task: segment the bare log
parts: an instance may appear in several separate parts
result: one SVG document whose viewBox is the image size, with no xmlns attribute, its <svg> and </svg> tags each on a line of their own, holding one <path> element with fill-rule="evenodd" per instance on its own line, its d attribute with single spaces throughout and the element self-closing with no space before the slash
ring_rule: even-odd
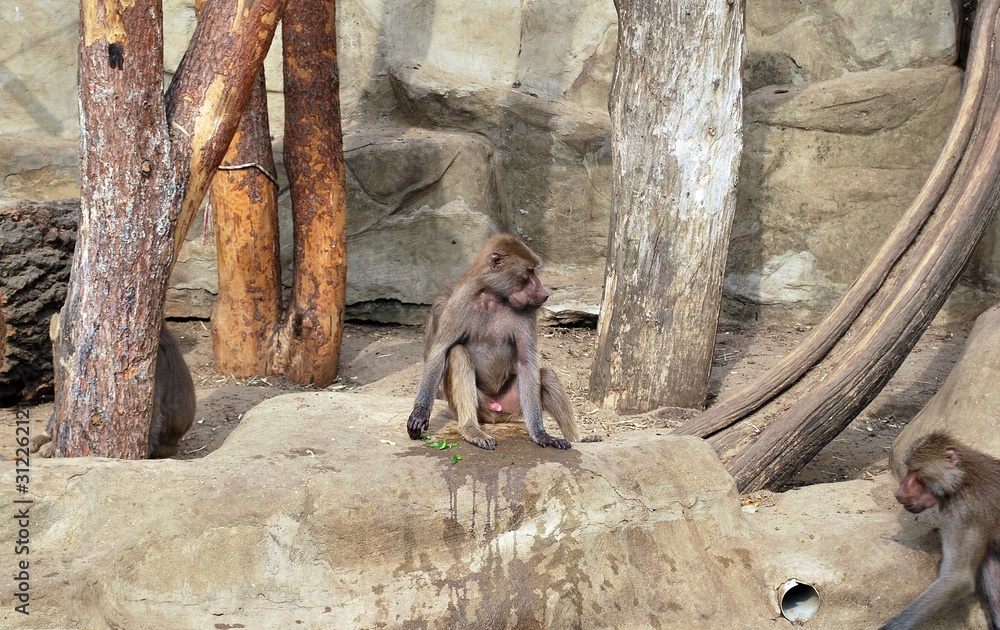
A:
<svg viewBox="0 0 1000 630">
<path fill-rule="evenodd" d="M 238 377 L 268 374 L 271 339 L 281 317 L 281 282 L 277 198 L 278 190 L 270 139 L 264 76 L 261 70 L 258 81 L 224 161 L 211 184 L 211 201 L 215 227 L 218 261 L 219 291 L 214 304 L 211 321 L 214 358 L 216 371 Z"/>
<path fill-rule="evenodd" d="M 662 406 L 705 407 L 729 240 L 736 200 L 735 189 L 742 146 L 742 113 L 743 3 L 723 1 L 681 4 L 618 0 L 619 36 L 614 83 L 610 100 L 613 157 L 612 214 L 605 285 L 598 327 L 598 343 L 590 379 L 590 397 L 595 403 L 624 412 L 643 411 Z"/>
<path fill-rule="evenodd" d="M 294 270 L 292 294 L 283 325 L 275 337 L 273 372 L 294 381 L 326 386 L 336 378 L 340 354 L 346 293 L 346 195 L 339 94 L 339 71 L 336 42 L 336 5 L 334 0 L 301 0 L 290 4 L 283 18 L 284 80 L 286 122 L 284 148 L 293 208 L 294 236 Z"/>
</svg>

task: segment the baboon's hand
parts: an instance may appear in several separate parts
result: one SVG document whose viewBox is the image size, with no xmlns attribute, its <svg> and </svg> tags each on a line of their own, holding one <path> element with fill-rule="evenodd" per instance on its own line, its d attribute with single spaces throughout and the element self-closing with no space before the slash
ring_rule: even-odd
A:
<svg viewBox="0 0 1000 630">
<path fill-rule="evenodd" d="M 546 433 L 544 433 L 533 440 L 542 447 L 554 447 L 561 450 L 570 449 L 572 444 L 567 440 L 555 437 Z"/>
<path fill-rule="evenodd" d="M 419 414 L 415 411 L 410 414 L 408 419 L 407 426 L 408 433 L 410 438 L 415 440 L 421 438 L 422 432 L 428 428 L 429 424 L 429 415 Z"/>
</svg>

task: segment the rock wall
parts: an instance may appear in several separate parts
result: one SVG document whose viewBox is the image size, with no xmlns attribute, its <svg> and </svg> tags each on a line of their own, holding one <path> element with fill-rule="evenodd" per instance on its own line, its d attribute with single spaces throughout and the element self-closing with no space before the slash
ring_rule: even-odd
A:
<svg viewBox="0 0 1000 630">
<path fill-rule="evenodd" d="M 772 320 L 811 321 L 814 311 L 826 312 L 867 263 L 908 207 L 940 150 L 937 141 L 945 137 L 961 90 L 962 72 L 953 66 L 940 66 L 867 74 L 794 86 L 769 87 L 757 90 L 746 97 L 745 148 L 741 165 L 737 215 L 732 235 L 725 287 L 730 314 Z"/>
<path fill-rule="evenodd" d="M 487 231 L 502 229 L 520 233 L 547 261 L 544 278 L 555 289 L 549 314 L 570 319 L 596 315 L 606 254 L 611 179 L 607 103 L 616 46 L 616 16 L 611 0 L 483 1 L 348 0 L 338 3 L 339 43 L 349 182 L 349 315 L 385 321 L 422 320 L 436 284 L 461 270 Z M 956 17 L 951 0 L 830 1 L 748 0 L 747 15 L 745 150 L 725 291 L 726 317 L 773 324 L 808 324 L 818 320 L 862 268 L 919 189 L 940 148 L 957 103 L 962 75 L 957 67 Z M 75 194 L 77 121 L 74 88 L 77 2 L 70 0 L 0 5 L 0 28 L 13 35 L 0 41 L 4 62 L 0 74 L 0 201 L 63 198 Z M 181 254 L 168 304 L 172 315 L 207 317 L 216 287 L 213 244 L 195 231 Z M 951 317 L 971 318 L 993 299 L 1000 277 L 997 229 L 992 230 L 947 310 Z M 193 0 L 167 0 L 165 67 L 176 68 L 194 26 Z M 278 44 L 267 61 L 272 126 L 279 140 L 283 122 Z M 288 228 L 288 194 L 282 195 L 282 227 Z"/>
</svg>

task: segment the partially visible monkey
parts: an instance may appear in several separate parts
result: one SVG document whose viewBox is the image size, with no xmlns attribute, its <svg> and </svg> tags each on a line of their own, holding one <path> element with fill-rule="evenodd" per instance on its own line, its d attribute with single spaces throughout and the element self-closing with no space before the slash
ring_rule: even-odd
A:
<svg viewBox="0 0 1000 630">
<path fill-rule="evenodd" d="M 194 384 L 188 367 L 182 355 L 178 341 L 165 323 L 161 328 L 156 362 L 153 407 L 148 442 L 148 459 L 169 458 L 177 453 L 179 441 L 192 425 L 196 411 L 196 398 Z M 54 444 L 51 437 L 55 430 L 53 416 L 45 432 L 33 440 L 32 450 L 38 452 L 44 457 L 51 457 L 54 453 Z M 54 340 L 57 325 L 54 320 L 50 325 L 50 335 Z"/>
<path fill-rule="evenodd" d="M 153 410 L 150 427 L 148 457 L 152 459 L 173 457 L 177 452 L 180 440 L 193 424 L 196 411 L 196 398 L 193 380 L 180 348 L 179 342 L 170 329 L 163 325 L 160 334 L 155 375 Z"/>
<path fill-rule="evenodd" d="M 986 597 L 991 626 L 995 630 L 1000 629 L 1000 460 L 968 447 L 943 432 L 934 432 L 917 441 L 903 460 L 907 470 L 894 496 L 907 511 L 917 514 L 936 505 L 940 512 L 940 528 L 942 543 L 942 559 L 938 578 L 900 613 L 888 621 L 882 628 L 890 630 L 915 628 L 934 612 L 959 599 L 974 593 L 978 573 L 981 588 Z"/>
<path fill-rule="evenodd" d="M 443 381 L 444 395 L 459 424 L 459 432 L 466 441 L 485 449 L 494 449 L 497 441 L 480 428 L 480 422 L 491 423 L 504 422 L 523 416 L 531 440 L 544 447 L 571 448 L 570 441 L 579 441 L 579 434 L 571 403 L 554 370 L 540 367 L 536 335 L 537 310 L 550 295 L 534 273 L 541 260 L 521 241 L 510 234 L 499 234 L 488 240 L 471 266 L 454 282 L 445 285 L 434 299 L 427 328 L 424 369 L 407 426 L 410 437 L 417 440 L 427 428 L 434 399 Z M 543 410 L 553 416 L 565 439 L 556 438 L 545 431 L 542 419 Z"/>
</svg>

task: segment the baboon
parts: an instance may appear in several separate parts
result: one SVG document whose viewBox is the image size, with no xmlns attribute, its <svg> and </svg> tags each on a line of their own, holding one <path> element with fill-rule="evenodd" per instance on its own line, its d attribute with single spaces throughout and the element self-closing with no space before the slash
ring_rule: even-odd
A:
<svg viewBox="0 0 1000 630">
<path fill-rule="evenodd" d="M 153 410 L 150 427 L 148 457 L 152 459 L 171 457 L 177 453 L 179 442 L 192 425 L 196 411 L 196 398 L 193 380 L 183 356 L 178 342 L 171 330 L 165 326 L 161 327 L 155 376 Z"/>
<path fill-rule="evenodd" d="M 171 457 L 177 453 L 179 441 L 193 424 L 196 410 L 196 398 L 194 384 L 188 367 L 182 355 L 178 341 L 165 324 L 161 327 L 155 373 L 154 395 L 147 454 L 150 459 Z M 50 457 L 55 453 L 51 437 L 55 430 L 53 417 L 49 422 L 45 433 L 32 440 L 32 452 L 37 452 L 44 457 Z M 50 324 L 50 337 L 56 339 L 57 315 Z"/>
<path fill-rule="evenodd" d="M 411 439 L 418 439 L 427 428 L 434 399 L 441 386 L 449 407 L 458 419 L 459 432 L 466 441 L 485 449 L 494 449 L 497 441 L 480 428 L 480 423 L 506 422 L 523 415 L 530 438 L 539 445 L 567 449 L 579 436 L 572 406 L 563 387 L 554 371 L 540 366 L 536 335 L 537 310 L 550 295 L 535 274 L 541 260 L 521 241 L 510 234 L 499 234 L 488 240 L 470 267 L 454 282 L 445 285 L 434 299 L 427 327 L 424 368 L 407 428 Z M 542 420 L 543 410 L 553 416 L 565 439 L 556 438 L 545 431 Z"/>
<path fill-rule="evenodd" d="M 903 460 L 907 470 L 895 492 L 895 498 L 908 511 L 915 514 L 937 505 L 940 512 L 940 528 L 942 543 L 942 559 L 938 578 L 918 597 L 882 627 L 888 630 L 902 630 L 916 627 L 934 612 L 962 597 L 974 594 L 977 574 L 988 605 L 988 612 L 993 630 L 1000 630 L 1000 460 L 966 446 L 943 432 L 934 432 L 917 441 Z"/>
</svg>

